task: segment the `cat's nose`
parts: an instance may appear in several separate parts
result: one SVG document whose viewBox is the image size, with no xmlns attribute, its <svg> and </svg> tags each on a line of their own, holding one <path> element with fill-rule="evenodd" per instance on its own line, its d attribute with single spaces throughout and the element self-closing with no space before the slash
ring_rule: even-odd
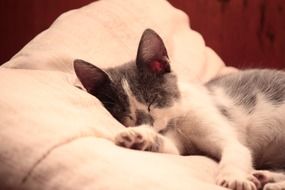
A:
<svg viewBox="0 0 285 190">
<path fill-rule="evenodd" d="M 142 110 L 137 110 L 136 113 L 136 119 L 135 126 L 138 126 L 144 124 L 153 125 L 154 121 L 154 120 L 151 115 L 146 112 Z"/>
</svg>

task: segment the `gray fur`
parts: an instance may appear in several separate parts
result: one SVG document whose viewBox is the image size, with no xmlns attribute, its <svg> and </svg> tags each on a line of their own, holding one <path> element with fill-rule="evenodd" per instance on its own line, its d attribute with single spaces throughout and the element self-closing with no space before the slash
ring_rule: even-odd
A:
<svg viewBox="0 0 285 190">
<path fill-rule="evenodd" d="M 136 110 L 136 121 L 135 125 L 138 126 L 143 124 L 147 124 L 152 126 L 154 122 L 154 121 L 153 117 L 148 113 L 142 110 Z"/>
<path fill-rule="evenodd" d="M 235 100 L 236 105 L 241 105 L 245 107 L 250 114 L 252 112 L 257 103 L 257 96 L 259 93 L 263 95 L 273 104 L 276 106 L 283 104 L 285 100 L 285 73 L 281 71 L 269 70 L 263 69 L 265 70 L 252 69 L 254 70 L 248 70 L 234 74 L 231 74 L 213 79 L 205 85 L 210 89 L 216 86 L 224 88 L 226 93 Z"/>
<path fill-rule="evenodd" d="M 141 73 L 133 62 L 116 67 L 107 69 L 106 68 L 106 72 L 111 79 L 114 90 L 112 95 L 108 90 L 104 93 L 105 89 L 102 89 L 101 93 L 106 94 L 109 96 L 116 96 L 114 104 L 120 105 L 120 109 L 116 107 L 114 108 L 108 109 L 102 100 L 103 105 L 111 112 L 114 117 L 124 124 L 124 118 L 128 116 L 130 112 L 128 95 L 124 91 L 122 85 L 122 80 L 125 79 L 128 83 L 130 87 L 131 91 L 135 98 L 137 100 L 141 103 L 147 106 L 147 107 L 151 105 L 155 108 L 162 108 L 171 106 L 174 102 L 179 96 L 178 88 L 176 82 L 176 77 L 173 73 L 168 73 L 162 76 L 150 75 L 146 73 Z M 136 125 L 143 124 L 153 124 L 153 120 L 148 113 L 144 113 L 140 110 L 137 110 L 137 118 Z M 122 110 L 119 114 L 117 110 Z"/>
<path fill-rule="evenodd" d="M 152 102 L 155 107 L 159 107 L 161 108 L 170 106 L 173 98 L 179 98 L 179 93 L 177 85 L 177 81 L 176 76 L 172 73 L 168 73 L 162 76 L 151 75 L 145 72 L 140 72 L 137 68 L 135 62 L 130 63 L 126 64 L 117 67 L 106 69 L 106 71 L 112 80 L 115 86 L 122 88 L 122 80 L 125 79 L 127 80 L 133 94 L 137 100 L 144 104 L 148 105 Z"/>
</svg>

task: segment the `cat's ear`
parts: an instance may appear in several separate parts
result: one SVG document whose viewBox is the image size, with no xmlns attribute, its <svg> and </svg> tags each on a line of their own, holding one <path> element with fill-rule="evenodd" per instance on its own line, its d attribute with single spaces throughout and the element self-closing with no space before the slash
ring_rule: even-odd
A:
<svg viewBox="0 0 285 190">
<path fill-rule="evenodd" d="M 84 87 L 90 93 L 99 89 L 103 86 L 110 83 L 111 82 L 109 77 L 108 76 L 104 71 L 97 67 L 85 61 L 79 59 L 75 59 L 77 60 L 74 60 L 74 69 L 77 76 Z"/>
<path fill-rule="evenodd" d="M 139 70 L 142 71 L 147 71 L 156 74 L 163 74 L 168 73 L 171 71 L 168 57 L 167 51 L 162 39 L 161 38 L 156 32 L 151 29 L 146 29 L 143 33 L 140 41 L 137 53 L 136 63 Z"/>
</svg>

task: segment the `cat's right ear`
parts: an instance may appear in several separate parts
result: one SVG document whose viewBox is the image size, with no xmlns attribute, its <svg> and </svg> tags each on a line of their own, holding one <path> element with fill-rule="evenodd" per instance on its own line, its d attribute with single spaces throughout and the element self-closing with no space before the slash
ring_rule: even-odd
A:
<svg viewBox="0 0 285 190">
<path fill-rule="evenodd" d="M 94 65 L 87 62 L 83 60 L 77 59 L 75 60 L 74 61 L 74 69 L 77 76 L 80 81 L 86 90 L 90 93 L 99 89 L 103 86 L 110 83 L 111 82 L 109 77 L 108 76 L 104 71 Z"/>
<path fill-rule="evenodd" d="M 158 75 L 163 75 L 163 74 L 171 72 L 168 56 L 167 51 L 162 39 L 154 30 L 150 29 L 146 29 L 143 33 L 141 38 L 140 41 L 137 53 L 136 63 L 139 70 Z"/>
</svg>

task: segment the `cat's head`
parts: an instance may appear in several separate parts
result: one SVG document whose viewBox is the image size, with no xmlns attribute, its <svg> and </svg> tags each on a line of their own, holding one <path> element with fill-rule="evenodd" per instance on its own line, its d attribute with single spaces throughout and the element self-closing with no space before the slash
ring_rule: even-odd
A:
<svg viewBox="0 0 285 190">
<path fill-rule="evenodd" d="M 176 77 L 171 71 L 170 65 L 166 48 L 160 36 L 151 29 L 146 29 L 142 35 L 139 45 L 137 53 L 136 61 L 112 68 L 102 69 L 95 66 L 82 60 L 75 60 L 74 63 L 75 73 L 88 92 L 98 98 L 109 112 L 120 122 L 126 126 L 135 126 L 143 124 L 148 124 L 153 125 L 154 121 L 159 119 L 164 110 L 173 105 L 179 97 L 179 92 L 177 86 Z"/>
</svg>

